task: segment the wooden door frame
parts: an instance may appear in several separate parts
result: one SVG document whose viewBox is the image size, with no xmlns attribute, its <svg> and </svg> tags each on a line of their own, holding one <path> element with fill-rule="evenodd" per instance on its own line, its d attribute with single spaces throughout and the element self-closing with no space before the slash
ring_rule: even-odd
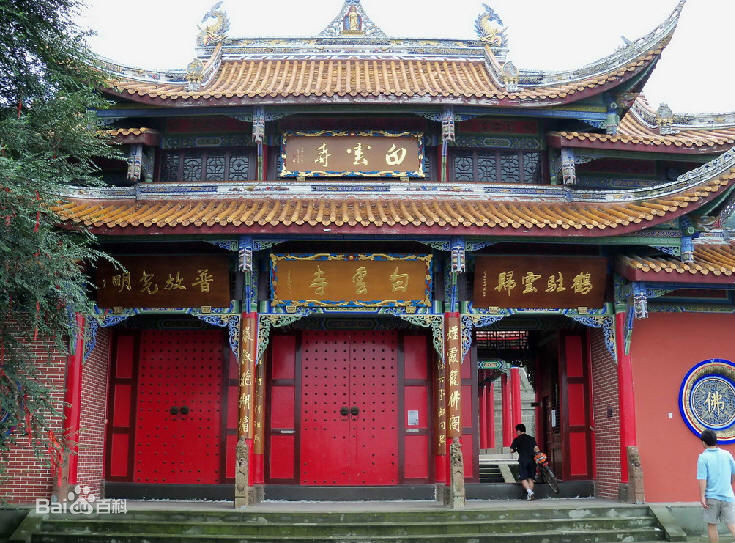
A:
<svg viewBox="0 0 735 543">
<path fill-rule="evenodd" d="M 559 381 L 560 420 L 562 463 L 562 480 L 582 480 L 591 479 L 593 475 L 591 399 L 590 375 L 591 369 L 588 345 L 589 341 L 589 335 L 586 329 L 579 331 L 559 331 L 559 357 L 558 361 Z M 587 474 L 571 476 L 571 430 L 583 430 L 585 437 Z M 574 383 L 580 383 L 584 385 L 584 424 L 571 428 L 569 422 L 569 404 L 568 387 L 570 380 Z M 581 337 L 582 376 L 569 378 L 567 374 L 567 353 L 564 338 L 567 336 L 577 336 Z"/>
<path fill-rule="evenodd" d="M 118 329 L 112 328 L 110 361 L 108 368 L 108 387 L 106 413 L 109 422 L 105 431 L 105 440 L 103 470 L 103 480 L 112 482 L 129 483 L 139 485 L 161 485 L 169 483 L 134 483 L 135 451 L 135 443 L 137 423 L 140 362 L 142 343 L 142 331 L 150 328 L 132 329 Z M 115 430 L 113 425 L 114 389 L 119 380 L 131 385 L 128 442 L 127 477 L 111 477 L 112 436 Z M 234 481 L 227 479 L 226 465 L 227 459 L 226 441 L 227 437 L 228 393 L 227 388 L 229 384 L 229 346 L 226 333 L 216 326 L 205 328 L 195 328 L 191 330 L 215 330 L 222 331 L 223 343 L 221 394 L 220 446 L 220 475 L 216 485 Z M 131 379 L 116 379 L 115 374 L 117 366 L 117 349 L 119 337 L 125 335 L 134 336 L 131 375 Z"/>
<path fill-rule="evenodd" d="M 396 330 L 398 340 L 396 358 L 397 370 L 397 415 L 398 419 L 396 424 L 398 444 L 398 484 L 416 484 L 431 483 L 436 477 L 433 451 L 434 447 L 435 431 L 433 419 L 434 415 L 435 388 L 434 370 L 437 355 L 433 347 L 432 336 L 423 330 Z M 270 413 L 265 418 L 265 451 L 266 459 L 264 469 L 266 484 L 300 484 L 301 474 L 300 441 L 301 437 L 302 397 L 302 341 L 305 330 L 276 333 L 272 336 L 285 336 L 294 337 L 294 378 L 292 383 L 281 380 L 275 381 L 272 377 L 272 349 L 268 349 L 265 359 L 268 365 L 266 369 L 266 409 L 272 409 L 272 386 L 292 386 L 294 390 L 294 431 L 295 432 L 293 478 L 272 479 L 269 459 L 272 453 L 270 436 L 273 432 Z M 427 385 L 427 430 L 422 430 L 418 435 L 428 435 L 427 457 L 428 475 L 427 479 L 406 479 L 404 471 L 406 426 L 405 415 L 405 387 L 412 384 Z M 405 379 L 405 367 L 404 336 L 424 336 L 426 343 L 427 360 L 427 378 L 425 382 L 415 382 Z M 472 470 L 475 475 L 479 472 L 479 460 L 474 453 L 475 465 Z M 477 380 L 475 375 L 473 388 L 476 392 Z M 473 421 L 473 431 L 478 430 Z"/>
</svg>

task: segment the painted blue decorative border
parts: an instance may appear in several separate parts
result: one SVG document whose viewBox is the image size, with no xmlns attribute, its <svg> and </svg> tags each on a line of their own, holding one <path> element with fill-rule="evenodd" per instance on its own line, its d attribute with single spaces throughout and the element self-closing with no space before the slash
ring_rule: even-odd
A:
<svg viewBox="0 0 735 543">
<path fill-rule="evenodd" d="M 691 432 L 699 439 L 703 430 L 710 429 L 716 432 L 719 444 L 735 444 L 735 422 L 724 428 L 716 428 L 705 425 L 694 412 L 691 405 L 691 393 L 695 385 L 703 379 L 708 377 L 715 376 L 725 380 L 735 389 L 735 363 L 728 360 L 715 358 L 702 361 L 690 369 L 685 376 L 680 387 L 678 398 L 679 408 L 682 419 Z"/>
<path fill-rule="evenodd" d="M 280 162 L 281 166 L 280 177 L 405 177 L 425 178 L 425 174 L 423 170 L 424 156 L 424 140 L 423 133 L 407 131 L 366 130 L 362 131 L 327 130 L 293 131 L 286 130 L 282 133 Z M 294 171 L 286 170 L 287 141 L 289 136 L 334 137 L 384 137 L 388 138 L 409 137 L 416 137 L 418 145 L 418 152 L 419 170 L 383 170 L 361 171 L 304 170 Z"/>
<path fill-rule="evenodd" d="M 133 316 L 147 314 L 168 315 L 185 314 L 193 316 L 211 325 L 228 329 L 228 339 L 230 347 L 235 356 L 239 361 L 240 325 L 241 316 L 238 310 L 238 302 L 232 301 L 230 307 L 224 308 L 212 308 L 210 312 L 202 312 L 201 308 L 126 308 L 119 312 L 113 312 L 108 309 L 101 309 L 95 305 L 93 314 L 87 317 L 85 331 L 85 343 L 83 359 L 85 362 L 96 346 L 96 338 L 99 328 L 114 326 Z"/>
<path fill-rule="evenodd" d="M 526 314 L 535 315 L 559 315 L 567 317 L 584 326 L 594 328 L 602 328 L 606 347 L 613 359 L 617 360 L 616 348 L 614 315 L 610 313 L 608 306 L 596 309 L 588 309 L 586 313 L 581 313 L 576 309 L 567 308 L 563 309 L 515 308 L 473 308 L 471 303 L 468 303 L 468 314 L 462 314 L 463 328 L 463 355 L 468 352 L 472 343 L 472 328 L 482 328 L 487 327 L 509 316 Z"/>
</svg>

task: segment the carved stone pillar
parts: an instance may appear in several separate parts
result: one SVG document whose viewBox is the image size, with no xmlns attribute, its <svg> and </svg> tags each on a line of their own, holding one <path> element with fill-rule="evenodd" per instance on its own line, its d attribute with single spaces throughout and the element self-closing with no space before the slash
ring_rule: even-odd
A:
<svg viewBox="0 0 735 543">
<path fill-rule="evenodd" d="M 627 502 L 637 504 L 645 503 L 644 481 L 639 452 L 637 446 L 627 446 L 627 464 L 629 479 L 627 495 Z"/>
<path fill-rule="evenodd" d="M 253 495 L 251 491 L 250 460 L 250 452 L 254 433 L 253 414 L 255 401 L 254 394 L 255 370 L 255 361 L 257 350 L 257 313 L 244 313 L 241 320 L 241 332 L 240 383 L 238 434 L 238 443 L 236 453 L 235 493 L 235 508 L 242 507 L 253 503 Z"/>
<path fill-rule="evenodd" d="M 458 437 L 454 437 L 450 446 L 450 465 L 451 469 L 450 502 L 449 504 L 452 509 L 463 509 L 465 504 L 464 466 L 461 443 Z"/>
</svg>

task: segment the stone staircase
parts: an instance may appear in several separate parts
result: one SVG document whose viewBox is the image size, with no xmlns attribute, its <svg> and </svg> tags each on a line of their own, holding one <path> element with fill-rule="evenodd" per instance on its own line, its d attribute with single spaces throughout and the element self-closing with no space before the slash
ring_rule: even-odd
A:
<svg viewBox="0 0 735 543">
<path fill-rule="evenodd" d="M 665 529 L 657 515 L 647 506 L 603 505 L 588 506 L 581 500 L 575 505 L 558 506 L 530 504 L 522 507 L 496 506 L 452 511 L 436 507 L 410 511 L 397 502 L 393 511 L 364 511 L 365 504 L 355 504 L 351 509 L 314 511 L 294 503 L 288 511 L 258 511 L 257 507 L 241 510 L 162 509 L 134 510 L 120 515 L 29 515 L 10 540 L 37 543 L 133 543 L 214 542 L 219 541 L 248 543 L 321 542 L 368 543 L 373 542 L 402 543 L 515 543 L 519 541 L 542 541 L 547 543 L 628 542 L 646 542 L 685 539 Z"/>
<path fill-rule="evenodd" d="M 481 463 L 479 467 L 479 477 L 481 483 L 489 483 L 494 484 L 506 482 L 501 471 L 500 464 Z"/>
</svg>

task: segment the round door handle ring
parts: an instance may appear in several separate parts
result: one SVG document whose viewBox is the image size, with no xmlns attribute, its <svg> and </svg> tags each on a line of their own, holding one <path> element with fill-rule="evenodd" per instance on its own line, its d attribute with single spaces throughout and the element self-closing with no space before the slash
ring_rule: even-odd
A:
<svg viewBox="0 0 735 543">
<path fill-rule="evenodd" d="M 176 406 L 172 406 L 170 409 L 170 414 L 174 415 L 178 414 L 178 408 Z"/>
<path fill-rule="evenodd" d="M 353 406 L 350 410 L 351 415 L 355 416 L 359 414 L 359 409 L 357 406 Z"/>
<path fill-rule="evenodd" d="M 343 416 L 347 416 L 349 413 L 349 409 L 346 407 L 342 407 L 340 410 L 340 414 Z"/>
<path fill-rule="evenodd" d="M 180 409 L 181 414 L 186 415 L 189 413 L 189 408 L 186 406 L 182 406 Z"/>
</svg>

